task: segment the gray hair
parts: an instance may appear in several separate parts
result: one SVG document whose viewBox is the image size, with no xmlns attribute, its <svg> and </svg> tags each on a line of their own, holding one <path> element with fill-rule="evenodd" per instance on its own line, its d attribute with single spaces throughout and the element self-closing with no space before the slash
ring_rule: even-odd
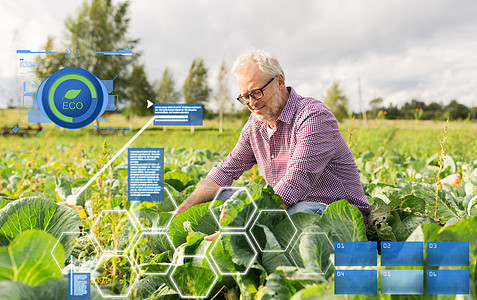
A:
<svg viewBox="0 0 477 300">
<path fill-rule="evenodd" d="M 234 63 L 231 71 L 235 74 L 236 77 L 240 75 L 245 65 L 250 62 L 255 62 L 259 68 L 265 76 L 271 78 L 276 76 L 280 74 L 284 77 L 284 73 L 282 68 L 278 60 L 270 51 L 262 49 L 248 49 L 239 56 Z"/>
</svg>

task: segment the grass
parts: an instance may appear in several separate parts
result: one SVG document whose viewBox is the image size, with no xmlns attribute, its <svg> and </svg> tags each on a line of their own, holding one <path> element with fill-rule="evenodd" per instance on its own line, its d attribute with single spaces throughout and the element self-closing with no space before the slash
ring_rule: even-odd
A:
<svg viewBox="0 0 477 300">
<path fill-rule="evenodd" d="M 340 130 L 345 138 L 349 136 L 349 129 L 353 126 L 353 152 L 356 157 L 365 151 L 370 150 L 380 154 L 397 154 L 424 158 L 432 156 L 440 151 L 440 146 L 439 142 L 445 122 L 432 121 L 398 120 L 371 120 L 366 127 L 362 120 L 355 120 L 353 125 L 351 120 L 347 120 L 340 124 Z M 133 127 L 133 132 L 111 135 L 98 135 L 93 133 L 93 124 L 78 130 L 67 130 L 58 128 L 51 124 L 42 124 L 46 130 L 38 137 L 34 134 L 29 137 L 23 137 L 11 134 L 0 138 L 0 152 L 13 151 L 23 149 L 55 149 L 58 144 L 74 146 L 77 151 L 94 146 L 101 145 L 106 140 L 112 149 L 120 149 L 151 117 L 134 117 L 131 122 L 118 113 L 108 116 L 109 123 L 100 123 L 101 127 L 124 128 Z M 163 131 L 162 127 L 151 126 L 133 143 L 131 147 L 165 147 L 203 149 L 209 149 L 215 151 L 231 151 L 240 135 L 244 121 L 237 119 L 230 119 L 225 121 L 224 132 L 218 133 L 218 120 L 204 120 L 204 126 L 195 128 L 195 132 L 190 132 L 190 127 L 167 127 L 167 131 Z M 477 123 L 467 121 L 449 122 L 447 149 L 447 154 L 462 160 L 467 161 L 477 158 L 475 150 L 477 146 Z M 5 128 L 11 128 L 15 125 L 20 123 L 20 127 L 28 126 L 27 121 L 27 110 L 0 110 L 0 118 Z M 37 124 L 28 124 L 35 128 Z"/>
</svg>

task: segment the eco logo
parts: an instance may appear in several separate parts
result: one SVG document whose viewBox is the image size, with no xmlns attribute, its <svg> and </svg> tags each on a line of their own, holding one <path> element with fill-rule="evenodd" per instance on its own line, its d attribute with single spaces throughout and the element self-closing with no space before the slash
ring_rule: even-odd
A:
<svg viewBox="0 0 477 300">
<path fill-rule="evenodd" d="M 56 72 L 42 82 L 38 90 L 37 97 L 37 101 L 40 111 L 58 126 L 69 129 L 78 129 L 87 126 L 103 114 L 107 107 L 108 103 L 108 94 L 107 89 L 103 82 L 88 71 L 77 67 L 67 67 Z"/>
<path fill-rule="evenodd" d="M 69 99 L 73 99 L 77 97 L 81 91 L 81 89 L 72 89 L 68 91 L 62 99 L 66 98 Z"/>
</svg>

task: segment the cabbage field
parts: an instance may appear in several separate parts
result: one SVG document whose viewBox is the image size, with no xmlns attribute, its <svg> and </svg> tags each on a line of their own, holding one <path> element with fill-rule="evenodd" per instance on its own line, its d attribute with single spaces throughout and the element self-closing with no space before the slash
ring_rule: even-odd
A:
<svg viewBox="0 0 477 300">
<path fill-rule="evenodd" d="M 0 299 L 68 299 L 68 272 L 91 272 L 91 299 L 114 297 L 129 299 L 174 299 L 191 298 L 226 299 L 455 299 L 456 295 L 395 296 L 377 295 L 334 295 L 334 282 L 333 245 L 337 241 L 470 241 L 470 276 L 470 293 L 462 299 L 477 299 L 477 152 L 461 154 L 457 151 L 445 155 L 446 147 L 441 136 L 436 136 L 433 154 L 422 155 L 402 154 L 393 149 L 382 151 L 376 149 L 362 150 L 366 145 L 352 146 L 363 186 L 372 207 L 366 227 L 360 212 L 345 200 L 332 203 L 322 215 L 295 214 L 290 217 L 280 206 L 281 200 L 264 181 L 255 169 L 246 172 L 230 191 L 233 195 L 226 201 L 219 196 L 214 201 L 197 205 L 174 217 L 171 213 L 191 192 L 212 167 L 225 157 L 228 152 L 165 147 L 165 200 L 161 202 L 131 202 L 127 200 L 127 153 L 123 154 L 83 192 L 74 206 L 66 204 L 66 197 L 78 191 L 119 150 L 107 142 L 93 146 L 56 140 L 47 145 L 32 143 L 22 149 L 1 150 L 0 178 Z M 459 173 L 463 179 L 453 186 L 440 180 L 453 173 Z M 203 238 L 218 231 L 220 235 L 212 242 Z M 462 145 L 472 145 L 475 140 L 463 140 Z M 349 137 L 348 142 L 361 143 Z"/>
</svg>

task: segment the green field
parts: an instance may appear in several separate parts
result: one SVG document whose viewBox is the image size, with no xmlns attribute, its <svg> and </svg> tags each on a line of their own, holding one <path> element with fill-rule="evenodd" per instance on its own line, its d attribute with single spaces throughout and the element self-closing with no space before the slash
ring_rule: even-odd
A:
<svg viewBox="0 0 477 300">
<path fill-rule="evenodd" d="M 334 296 L 335 268 L 332 264 L 332 243 L 342 241 L 470 241 L 469 267 L 462 268 L 470 271 L 469 292 L 463 299 L 475 299 L 477 292 L 477 149 L 477 122 L 450 122 L 447 131 L 443 132 L 445 122 L 372 120 L 366 125 L 359 121 L 347 120 L 339 125 L 353 152 L 365 193 L 372 207 L 366 227 L 360 212 L 344 199 L 331 204 L 322 215 L 294 214 L 289 219 L 280 207 L 281 199 L 267 187 L 255 167 L 233 184 L 241 188 L 227 201 L 200 204 L 174 217 L 169 213 L 191 193 L 202 178 L 234 147 L 244 121 L 236 118 L 226 120 L 223 133 L 218 133 L 218 120 L 208 120 L 191 132 L 189 127 L 149 127 L 130 147 L 165 148 L 165 202 L 130 202 L 127 195 L 127 151 L 123 152 L 80 196 L 75 206 L 65 204 L 66 196 L 77 193 L 150 118 L 146 117 L 136 118 L 130 123 L 119 114 L 108 116 L 113 127 L 134 129 L 128 133 L 112 135 L 95 135 L 92 125 L 80 130 L 64 130 L 47 124 L 42 135 L 5 134 L 0 141 L 0 299 L 19 299 L 36 298 L 58 300 L 67 298 L 68 281 L 65 275 L 72 267 L 77 271 L 93 272 L 92 299 L 102 299 L 99 292 L 113 296 L 126 295 L 131 299 L 179 299 L 183 296 L 202 296 L 208 299 L 324 299 L 455 299 L 454 295 L 424 296 L 356 295 Z M 25 129 L 25 111 L 4 110 L 0 112 L 6 134 L 16 124 Z M 436 191 L 436 181 L 454 173 L 462 174 L 462 182 L 455 186 L 444 184 Z M 214 242 L 207 241 L 203 238 L 220 229 L 221 234 Z M 447 139 L 444 156 L 441 148 L 444 132 Z M 108 257 L 105 251 L 120 253 L 125 256 Z M 229 227 L 243 227 L 240 231 L 230 232 Z M 298 232 L 295 236 L 290 222 L 296 225 Z M 79 232 L 65 236 L 63 232 Z M 137 232 L 134 226 L 142 228 Z"/>
<path fill-rule="evenodd" d="M 368 122 L 367 126 L 360 120 L 353 121 L 347 120 L 339 125 L 343 136 L 349 143 L 350 135 L 349 131 L 352 126 L 351 147 L 355 155 L 371 150 L 380 154 L 400 154 L 406 156 L 428 157 L 440 151 L 439 141 L 442 137 L 442 132 L 445 122 L 431 121 L 397 120 L 372 120 Z M 76 149 L 100 145 L 106 140 L 113 149 L 119 149 L 128 141 L 131 136 L 149 120 L 149 117 L 135 117 L 131 123 L 119 114 L 109 116 L 110 123 L 99 123 L 102 128 L 133 128 L 132 132 L 127 134 L 99 135 L 93 133 L 93 125 L 77 130 L 65 130 L 50 124 L 44 124 L 45 130 L 38 138 L 34 136 L 38 132 L 33 132 L 31 138 L 22 138 L 12 134 L 1 137 L 0 151 L 13 151 L 23 149 L 43 149 L 54 148 L 56 144 L 68 145 Z M 240 134 L 240 130 L 246 120 L 234 119 L 225 119 L 224 132 L 218 133 L 218 120 L 204 120 L 204 126 L 196 127 L 194 133 L 190 132 L 190 127 L 168 127 L 166 132 L 162 127 L 151 126 L 135 142 L 134 147 L 166 147 L 196 149 L 208 149 L 212 151 L 228 151 L 232 150 Z M 449 123 L 447 153 L 460 159 L 467 160 L 477 157 L 477 122 L 459 121 Z M 0 110 L 0 117 L 3 128 L 11 128 L 17 124 L 19 119 L 22 127 L 28 126 L 26 111 L 10 110 Z M 34 129 L 38 124 L 30 124 Z"/>
</svg>

